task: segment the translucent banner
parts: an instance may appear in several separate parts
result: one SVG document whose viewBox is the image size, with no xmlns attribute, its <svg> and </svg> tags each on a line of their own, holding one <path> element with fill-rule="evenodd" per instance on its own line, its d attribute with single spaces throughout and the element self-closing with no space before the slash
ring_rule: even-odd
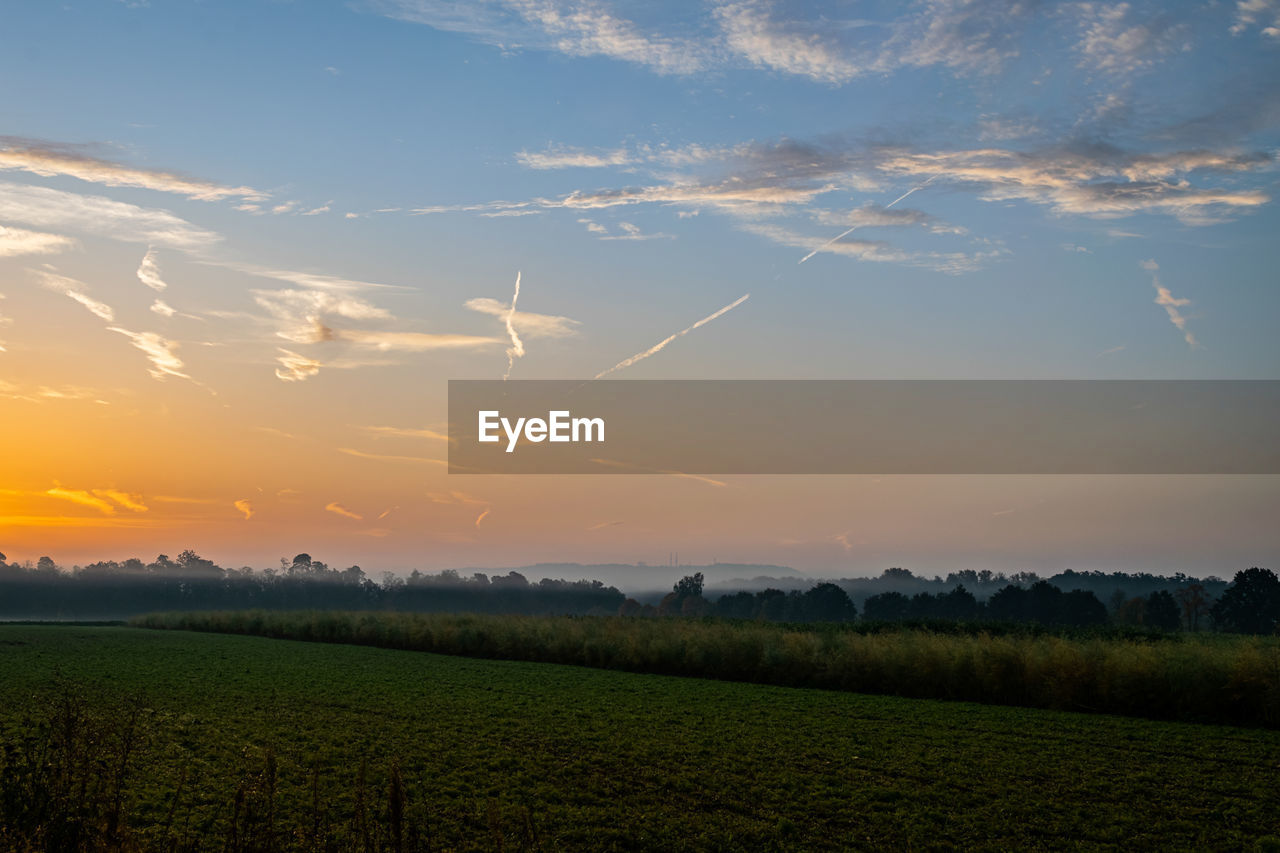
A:
<svg viewBox="0 0 1280 853">
<path fill-rule="evenodd" d="M 450 473 L 567 474 L 1280 474 L 1280 381 L 1270 380 L 979 380 L 874 381 L 870 380 L 727 380 L 469 381 L 449 381 L 449 469 Z"/>
</svg>

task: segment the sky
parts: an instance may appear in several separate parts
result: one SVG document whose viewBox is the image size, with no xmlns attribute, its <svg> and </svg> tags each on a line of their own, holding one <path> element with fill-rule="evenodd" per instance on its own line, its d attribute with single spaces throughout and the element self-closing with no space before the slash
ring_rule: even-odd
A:
<svg viewBox="0 0 1280 853">
<path fill-rule="evenodd" d="M 1277 155 L 1280 150 L 1280 0 L 1190 3 L 880 2 L 635 2 L 595 0 L 361 1 L 18 0 L 5 8 L 0 47 L 0 550 L 16 561 L 48 554 L 64 565 L 194 549 L 224 565 L 268 566 L 301 550 L 332 564 L 392 570 L 562 562 L 775 562 L 823 576 L 878 574 L 884 569 L 1141 570 L 1221 575 L 1279 562 L 1278 477 L 463 476 L 444 471 L 447 379 L 739 379 L 1280 379 Z M 630 358 L 732 305 L 645 359 Z"/>
</svg>

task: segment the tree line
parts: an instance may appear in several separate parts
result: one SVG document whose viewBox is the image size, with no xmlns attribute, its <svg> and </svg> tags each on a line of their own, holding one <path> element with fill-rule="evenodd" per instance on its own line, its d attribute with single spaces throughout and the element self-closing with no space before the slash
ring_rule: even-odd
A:
<svg viewBox="0 0 1280 853">
<path fill-rule="evenodd" d="M 8 563 L 0 552 L 0 619 L 113 619 L 162 610 L 308 609 L 647 616 L 714 617 L 775 622 L 962 623 L 1022 623 L 1073 629 L 1112 625 L 1168 632 L 1210 630 L 1271 635 L 1280 623 L 1280 581 L 1270 569 L 1254 568 L 1238 572 L 1230 583 L 1213 578 L 1067 571 L 1047 581 L 1027 572 L 1012 576 L 972 571 L 949 574 L 950 589 L 939 578 L 929 581 L 901 568 L 889 568 L 879 577 L 815 583 L 807 589 L 743 589 L 709 596 L 701 572 L 682 578 L 660 602 L 642 603 L 599 581 L 542 579 L 534 583 L 515 570 L 502 574 L 414 571 L 405 578 L 386 571 L 376 583 L 357 564 L 340 570 L 303 552 L 266 570 L 224 568 L 188 549 L 172 559 L 162 554 L 148 564 L 139 559 L 98 562 L 64 571 L 49 556 L 32 563 Z M 1121 583 L 1144 593 L 1131 596 L 1119 587 Z M 1105 605 L 1097 590 L 1113 589 Z"/>
<path fill-rule="evenodd" d="M 946 592 L 918 592 L 913 595 L 891 589 L 865 598 L 861 613 L 846 589 L 834 582 L 821 582 L 805 591 L 772 589 L 726 593 L 712 600 L 704 596 L 704 579 L 701 572 L 682 578 L 656 606 L 628 598 L 619 609 L 619 615 L 704 617 L 783 622 L 855 622 L 892 623 L 1029 623 L 1047 627 L 1086 628 L 1111 625 L 1169 632 L 1207 628 L 1234 633 L 1275 634 L 1280 626 L 1280 580 L 1270 569 L 1254 568 L 1239 572 L 1215 600 L 1199 582 L 1184 583 L 1173 590 L 1155 589 L 1143 597 L 1113 596 L 1110 609 L 1090 589 L 1065 590 L 1043 579 L 1024 586 L 1009 582 L 981 601 L 961 583 Z"/>
<path fill-rule="evenodd" d="M 279 610 L 399 610 L 421 612 L 579 614 L 615 612 L 624 599 L 621 592 L 598 581 L 543 579 L 534 583 L 515 571 L 491 577 L 481 572 L 464 578 L 454 570 L 428 575 L 415 570 L 406 578 L 385 572 L 380 583 L 370 579 L 358 565 L 337 570 L 305 553 L 280 560 L 280 567 L 257 571 L 250 568 L 225 569 L 187 549 L 174 560 L 162 554 L 149 564 L 137 559 L 99 562 L 65 571 L 46 556 L 33 565 L 7 564 L 0 553 L 0 619 L 117 619 L 160 610 L 235 610 L 257 608 Z"/>
</svg>

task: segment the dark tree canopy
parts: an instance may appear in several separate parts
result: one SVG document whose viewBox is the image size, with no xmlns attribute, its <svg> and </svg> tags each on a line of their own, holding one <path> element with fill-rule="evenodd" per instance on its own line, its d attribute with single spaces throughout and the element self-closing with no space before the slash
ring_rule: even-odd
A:
<svg viewBox="0 0 1280 853">
<path fill-rule="evenodd" d="M 1280 621 L 1280 580 L 1271 570 L 1254 567 L 1236 574 L 1233 582 L 1210 611 L 1215 624 L 1222 629 L 1243 633 L 1260 634 L 1270 634 L 1275 632 Z"/>
<path fill-rule="evenodd" d="M 682 600 L 686 598 L 702 596 L 704 586 L 704 576 L 702 572 L 698 572 L 692 575 L 683 577 L 674 585 L 673 590 L 677 597 Z"/>
<path fill-rule="evenodd" d="M 1145 601 L 1143 618 L 1146 626 L 1165 631 L 1176 631 L 1180 629 L 1182 620 L 1180 607 L 1172 594 L 1166 590 L 1158 590 L 1151 593 Z"/>
</svg>

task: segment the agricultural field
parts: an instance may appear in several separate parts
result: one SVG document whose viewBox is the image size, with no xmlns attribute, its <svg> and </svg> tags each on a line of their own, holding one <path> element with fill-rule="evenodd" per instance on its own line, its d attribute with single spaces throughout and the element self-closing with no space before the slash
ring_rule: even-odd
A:
<svg viewBox="0 0 1280 853">
<path fill-rule="evenodd" d="M 1106 628 L 1047 628 L 1023 624 L 968 624 L 945 621 L 917 628 L 885 623 L 834 624 L 785 624 L 746 620 L 542 616 L 503 614 L 251 610 L 154 613 L 133 620 L 137 626 L 227 633 L 442 653 L 486 658 L 572 664 L 650 674 L 677 675 L 867 693 L 1118 714 L 1182 721 L 1280 728 L 1280 637 L 1200 633 L 1138 633 Z"/>
<path fill-rule="evenodd" d="M 359 850 L 1006 849 L 1280 849 L 1280 732 L 772 686 L 256 637 L 119 627 L 0 625 L 0 801 L 3 849 Z"/>
</svg>

